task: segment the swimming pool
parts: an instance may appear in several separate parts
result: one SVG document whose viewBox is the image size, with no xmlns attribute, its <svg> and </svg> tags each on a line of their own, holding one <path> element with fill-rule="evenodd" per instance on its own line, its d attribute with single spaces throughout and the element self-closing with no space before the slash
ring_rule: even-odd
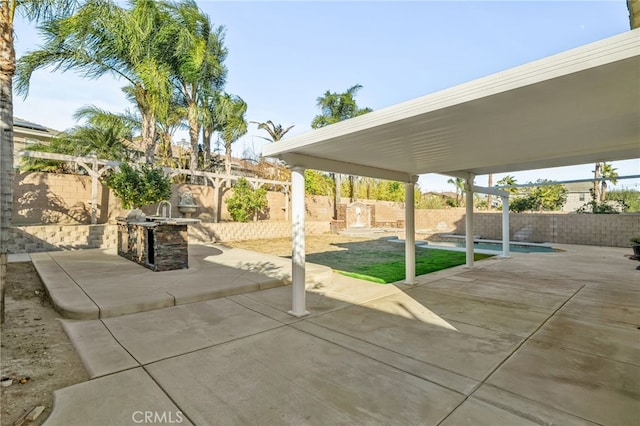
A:
<svg viewBox="0 0 640 426">
<path fill-rule="evenodd" d="M 532 253 L 531 252 L 541 253 L 546 252 L 554 252 L 554 250 L 549 244 L 539 244 L 510 242 L 509 249 L 512 252 Z M 488 251 L 493 252 L 502 252 L 503 247 L 501 242 L 495 241 L 474 241 L 474 250 Z M 448 241 L 428 242 L 425 247 L 430 248 L 455 248 L 466 249 L 465 241 Z"/>
</svg>

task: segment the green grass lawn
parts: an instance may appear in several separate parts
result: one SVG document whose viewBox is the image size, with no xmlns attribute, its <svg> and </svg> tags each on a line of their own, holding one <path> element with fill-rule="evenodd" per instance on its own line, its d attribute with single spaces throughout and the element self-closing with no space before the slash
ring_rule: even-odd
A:
<svg viewBox="0 0 640 426">
<path fill-rule="evenodd" d="M 405 279 L 404 245 L 387 242 L 380 248 L 380 242 L 375 246 L 358 243 L 347 243 L 340 246 L 346 246 L 347 250 L 319 253 L 307 255 L 307 261 L 325 265 L 330 267 L 340 274 L 377 283 L 390 283 Z M 427 249 L 416 247 L 416 275 L 421 275 L 464 264 L 466 260 L 466 253 L 434 249 Z M 480 260 L 491 256 L 476 253 L 473 259 Z"/>
<path fill-rule="evenodd" d="M 404 280 L 405 276 L 404 245 L 381 238 L 376 239 L 347 237 L 338 235 L 324 235 L 320 236 L 309 236 L 306 240 L 306 261 L 327 266 L 341 274 L 378 283 L 389 283 Z M 464 264 L 466 260 L 465 252 L 458 252 L 416 247 L 416 274 L 421 275 L 455 266 Z M 286 257 L 290 257 L 291 249 L 291 240 L 287 238 L 254 240 L 230 242 L 230 246 Z M 488 255 L 475 254 L 475 260 L 485 259 Z"/>
</svg>

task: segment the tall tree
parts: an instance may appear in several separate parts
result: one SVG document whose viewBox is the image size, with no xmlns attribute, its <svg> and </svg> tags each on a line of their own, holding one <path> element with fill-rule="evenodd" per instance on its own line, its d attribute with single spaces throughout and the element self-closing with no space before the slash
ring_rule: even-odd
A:
<svg viewBox="0 0 640 426">
<path fill-rule="evenodd" d="M 169 12 L 172 16 L 170 27 L 166 33 L 172 36 L 165 41 L 165 49 L 172 53 L 170 59 L 172 70 L 174 87 L 183 99 L 187 112 L 191 153 L 190 158 L 190 167 L 192 171 L 198 169 L 198 142 L 203 111 L 207 109 L 212 98 L 210 95 L 221 90 L 224 86 L 227 70 L 223 64 L 227 51 L 223 44 L 224 38 L 224 28 L 213 26 L 208 16 L 201 11 L 193 0 L 184 0 L 177 3 L 169 4 Z"/>
<path fill-rule="evenodd" d="M 507 175 L 498 181 L 498 185 L 505 186 L 514 186 L 518 183 L 515 177 L 511 175 Z M 518 188 L 505 188 L 503 189 L 513 195 L 517 195 L 518 193 Z"/>
<path fill-rule="evenodd" d="M 602 162 L 597 162 L 595 163 L 594 172 L 593 170 L 594 175 L 593 188 L 592 193 L 592 197 L 595 202 L 599 202 L 600 198 L 600 183 L 599 179 L 601 178 L 601 174 Z"/>
<path fill-rule="evenodd" d="M 152 0 L 130 0 L 131 9 L 120 8 L 113 0 L 88 0 L 73 16 L 46 22 L 41 29 L 45 42 L 41 49 L 30 52 L 19 60 L 16 75 L 17 89 L 20 93 L 27 94 L 30 77 L 34 71 L 49 66 L 63 71 L 74 70 L 89 78 L 98 78 L 106 74 L 125 80 L 128 84 L 124 91 L 135 100 L 141 116 L 141 133 L 147 163 L 153 163 L 156 144 L 156 121 L 158 116 L 164 114 L 168 107 L 171 94 L 170 69 L 165 60 L 166 53 L 163 41 L 171 37 L 167 34 L 169 15 L 162 9 L 162 4 Z"/>
<path fill-rule="evenodd" d="M 31 21 L 42 21 L 72 14 L 78 5 L 78 0 L 0 0 L 0 322 L 4 323 L 5 316 L 4 303 L 5 285 L 8 245 L 8 236 L 11 225 L 11 219 L 13 199 L 13 179 L 14 175 L 13 152 L 13 80 L 16 69 L 16 61 L 14 41 L 14 22 L 16 11 Z"/>
<path fill-rule="evenodd" d="M 296 125 L 292 125 L 286 128 L 285 128 L 280 124 L 275 124 L 270 120 L 269 120 L 265 122 L 260 122 L 250 121 L 254 124 L 258 124 L 258 129 L 265 130 L 269 135 L 269 137 L 257 136 L 266 140 L 270 142 L 278 142 Z"/>
<path fill-rule="evenodd" d="M 172 139 L 178 129 L 183 129 L 187 127 L 184 124 L 184 118 L 186 114 L 185 108 L 176 97 L 173 97 L 169 104 L 168 109 L 162 113 L 157 117 L 158 146 L 156 151 L 157 163 L 164 166 L 172 167 L 176 167 L 176 162 L 173 156 Z"/>
<path fill-rule="evenodd" d="M 357 93 L 363 86 L 359 84 L 356 84 L 343 93 L 330 92 L 328 89 L 323 96 L 317 98 L 317 106 L 321 109 L 321 114 L 315 116 L 311 124 L 312 129 L 316 129 L 365 114 L 373 110 L 369 108 L 360 108 L 357 104 L 355 97 Z M 337 219 L 337 206 L 341 198 L 340 188 L 341 186 L 341 177 L 339 173 L 334 173 L 335 184 L 334 215 Z M 351 188 L 355 188 L 356 183 L 351 176 Z M 352 198 L 355 195 L 352 189 Z"/>
<path fill-rule="evenodd" d="M 487 209 L 491 210 L 490 209 L 492 208 L 492 196 L 491 194 L 487 194 Z M 493 185 L 493 174 L 489 173 L 491 174 L 488 174 L 488 182 L 487 186 L 490 187 L 494 186 Z"/>
<path fill-rule="evenodd" d="M 85 125 L 77 126 L 71 131 L 63 133 L 65 139 L 70 143 L 76 143 L 86 152 L 80 155 L 95 154 L 100 158 L 104 158 L 125 161 L 131 161 L 135 158 L 138 147 L 134 141 L 134 136 L 141 128 L 141 117 L 127 109 L 124 113 L 111 113 L 95 106 L 85 106 L 77 110 L 73 115 L 76 120 L 85 120 Z M 96 140 L 90 140 L 94 134 Z"/>
<path fill-rule="evenodd" d="M 618 175 L 617 170 L 610 164 L 603 162 L 600 169 L 602 178 L 609 179 L 614 186 L 617 182 Z M 600 198 L 599 202 L 602 203 L 606 202 L 607 184 L 606 180 L 602 180 L 600 186 Z"/>
<path fill-rule="evenodd" d="M 464 181 L 462 178 L 456 177 L 455 179 L 451 178 L 446 182 L 455 186 L 456 198 L 456 206 L 460 206 L 462 203 L 462 194 L 464 191 Z"/>
<path fill-rule="evenodd" d="M 224 92 L 220 97 L 217 106 L 218 110 L 216 115 L 218 116 L 220 129 L 219 134 L 225 146 L 225 170 L 226 174 L 231 174 L 232 144 L 247 133 L 247 122 L 245 116 L 247 108 L 247 104 L 239 97 Z"/>
<path fill-rule="evenodd" d="M 210 162 L 211 156 L 211 142 L 214 132 L 220 130 L 218 120 L 216 116 L 216 110 L 215 106 L 217 97 L 220 97 L 218 92 L 213 93 L 207 94 L 201 100 L 201 120 L 203 149 L 203 156 L 204 168 L 206 169 Z"/>
</svg>

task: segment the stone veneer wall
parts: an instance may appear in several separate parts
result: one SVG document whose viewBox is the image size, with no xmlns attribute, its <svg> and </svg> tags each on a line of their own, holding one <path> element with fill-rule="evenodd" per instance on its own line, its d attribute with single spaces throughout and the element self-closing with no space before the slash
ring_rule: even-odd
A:
<svg viewBox="0 0 640 426">
<path fill-rule="evenodd" d="M 117 246 L 118 255 L 122 256 L 154 271 L 164 271 L 188 268 L 188 233 L 186 224 L 150 226 L 146 224 L 142 225 L 137 223 L 117 223 Z M 153 262 L 151 258 L 150 241 L 153 241 Z"/>
<path fill-rule="evenodd" d="M 109 248 L 116 247 L 117 241 L 116 225 L 112 224 L 105 225 L 44 225 L 12 227 L 8 239 L 8 253 L 27 253 L 60 250 L 73 250 L 89 248 Z"/>
<path fill-rule="evenodd" d="M 9 237 L 9 253 L 27 253 L 62 250 L 72 250 L 94 248 L 117 248 L 117 224 L 108 224 L 106 225 L 47 225 L 16 227 L 12 228 Z M 275 222 L 265 221 L 261 222 L 238 223 L 234 222 L 220 223 L 202 223 L 188 226 L 189 242 L 193 243 L 222 242 L 227 241 L 266 238 L 285 238 L 291 236 L 291 222 Z M 311 222 L 307 221 L 305 228 L 308 235 L 316 235 L 330 232 L 330 222 Z"/>
</svg>

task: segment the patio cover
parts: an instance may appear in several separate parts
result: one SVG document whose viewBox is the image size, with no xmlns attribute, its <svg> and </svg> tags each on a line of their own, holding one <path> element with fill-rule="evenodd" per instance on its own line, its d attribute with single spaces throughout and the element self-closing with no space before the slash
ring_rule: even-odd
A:
<svg viewBox="0 0 640 426">
<path fill-rule="evenodd" d="M 466 178 L 467 212 L 466 216 L 467 266 L 473 266 L 473 221 L 472 206 L 475 175 L 574 165 L 600 161 L 622 160 L 640 157 L 640 28 L 603 40 L 470 82 L 386 108 L 265 146 L 262 155 L 285 160 L 292 168 L 292 230 L 293 316 L 306 316 L 304 284 L 304 168 L 405 182 L 406 206 L 413 206 L 413 188 L 419 174 L 436 173 Z M 406 208 L 405 232 L 406 280 L 413 284 L 415 273 L 414 218 L 412 208 Z M 503 241 L 508 241 L 508 206 L 504 206 L 503 214 Z"/>
<path fill-rule="evenodd" d="M 471 173 L 477 175 L 628 159 L 640 156 L 640 28 L 616 36 L 476 80 L 265 146 L 262 153 L 266 156 L 279 158 L 291 165 L 320 170 L 409 182 L 412 175 L 435 173 L 464 177 Z"/>
</svg>

